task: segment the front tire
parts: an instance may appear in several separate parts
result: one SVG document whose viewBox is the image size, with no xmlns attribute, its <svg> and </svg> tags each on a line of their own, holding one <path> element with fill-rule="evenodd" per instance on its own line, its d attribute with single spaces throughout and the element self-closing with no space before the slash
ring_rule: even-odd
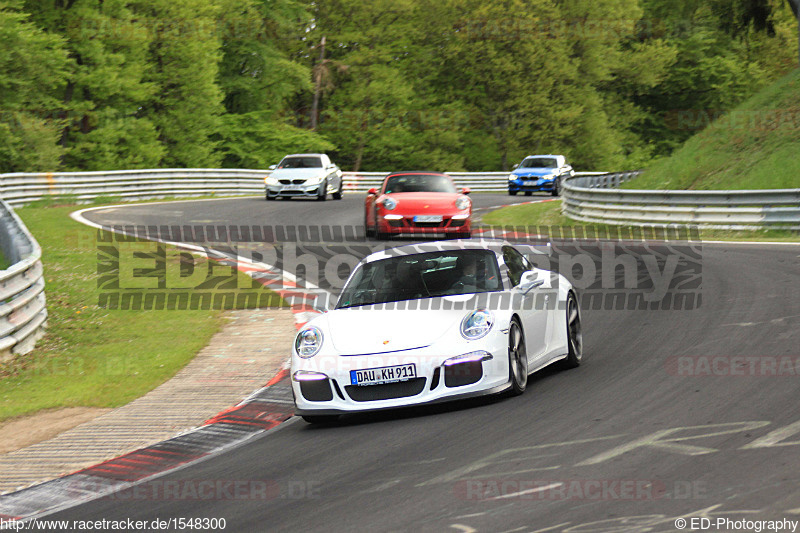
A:
<svg viewBox="0 0 800 533">
<path fill-rule="evenodd" d="M 514 190 L 509 190 L 509 195 L 514 196 L 516 196 L 518 191 Z"/>
<path fill-rule="evenodd" d="M 527 361 L 527 354 L 525 344 L 523 328 L 515 316 L 511 322 L 509 328 L 509 343 L 508 347 L 509 359 L 509 367 L 511 386 L 510 395 L 514 396 L 521 395 L 526 390 L 528 374 Z"/>
<path fill-rule="evenodd" d="M 553 188 L 551 192 L 552 196 L 557 197 L 560 195 L 561 183 L 561 178 L 557 178 L 554 183 Z"/>
<path fill-rule="evenodd" d="M 364 219 L 365 233 L 365 237 L 369 238 L 373 238 L 376 234 L 376 229 L 369 226 L 366 213 L 365 214 Z"/>
<path fill-rule="evenodd" d="M 332 194 L 332 198 L 335 200 L 340 200 L 342 199 L 343 187 L 343 180 L 340 180 L 339 186 L 337 190 L 337 191 Z"/>
<path fill-rule="evenodd" d="M 582 330 L 579 304 L 574 292 L 569 292 L 567 300 L 567 310 L 566 314 L 568 355 L 562 362 L 563 369 L 570 369 L 580 366 L 582 359 L 583 346 L 582 337 Z"/>
<path fill-rule="evenodd" d="M 325 182 L 322 182 L 318 191 L 317 201 L 326 201 L 327 197 L 327 181 L 323 181 Z"/>
</svg>

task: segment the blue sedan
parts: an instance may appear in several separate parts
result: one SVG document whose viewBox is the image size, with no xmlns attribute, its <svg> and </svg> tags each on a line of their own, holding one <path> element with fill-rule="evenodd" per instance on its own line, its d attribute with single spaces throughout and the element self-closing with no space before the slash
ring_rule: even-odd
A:
<svg viewBox="0 0 800 533">
<path fill-rule="evenodd" d="M 559 196 L 563 179 L 575 175 L 572 167 L 566 163 L 566 158 L 562 155 L 532 155 L 525 158 L 513 171 L 508 177 L 508 190 L 510 195 L 515 195 L 520 192 L 530 195 L 534 192 L 548 192 L 555 196 Z"/>
</svg>

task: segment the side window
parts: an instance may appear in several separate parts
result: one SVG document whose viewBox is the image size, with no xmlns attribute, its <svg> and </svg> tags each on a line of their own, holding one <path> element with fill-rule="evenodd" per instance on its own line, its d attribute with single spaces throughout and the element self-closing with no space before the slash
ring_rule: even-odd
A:
<svg viewBox="0 0 800 533">
<path fill-rule="evenodd" d="M 514 249 L 508 246 L 502 247 L 503 258 L 508 270 L 508 275 L 511 286 L 514 287 L 519 284 L 522 273 L 531 269 L 530 265 L 522 255 Z"/>
</svg>

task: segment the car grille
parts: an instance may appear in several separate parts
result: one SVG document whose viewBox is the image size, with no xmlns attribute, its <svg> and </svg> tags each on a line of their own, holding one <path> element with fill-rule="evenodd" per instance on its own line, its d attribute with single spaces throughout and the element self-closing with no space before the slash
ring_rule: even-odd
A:
<svg viewBox="0 0 800 533">
<path fill-rule="evenodd" d="M 295 184 L 301 184 L 305 182 L 307 180 L 303 179 L 295 179 L 291 180 L 287 179 L 283 179 L 279 180 L 279 182 L 284 185 Z"/>
<path fill-rule="evenodd" d="M 411 227 L 428 228 L 443 227 L 447 225 L 447 220 L 443 220 L 442 222 L 414 222 L 413 220 L 409 220 Z"/>
<path fill-rule="evenodd" d="M 353 400 L 357 402 L 362 402 L 383 400 L 400 398 L 414 396 L 422 392 L 424 388 L 426 379 L 419 377 L 400 382 L 375 385 L 367 385 L 361 386 L 351 385 L 345 386 L 346 394 Z"/>
</svg>

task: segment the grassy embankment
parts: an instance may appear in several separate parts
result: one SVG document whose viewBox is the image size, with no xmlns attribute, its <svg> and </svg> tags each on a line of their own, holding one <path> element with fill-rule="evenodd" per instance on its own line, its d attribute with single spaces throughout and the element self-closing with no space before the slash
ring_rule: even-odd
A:
<svg viewBox="0 0 800 533">
<path fill-rule="evenodd" d="M 720 117 L 690 139 L 670 157 L 657 161 L 639 177 L 624 185 L 627 189 L 688 189 L 701 190 L 724 189 L 765 189 L 800 188 L 800 74 L 800 70 L 796 70 L 758 93 L 729 113 Z M 561 202 L 546 202 L 505 208 L 483 216 L 483 224 L 500 226 L 509 225 L 573 226 L 584 225 L 560 214 Z M 799 232 L 770 230 L 736 231 L 701 229 L 700 236 L 703 240 L 734 240 L 799 242 Z M 697 128 L 710 118 L 708 114 L 678 112 L 671 119 L 670 127 Z M 602 230 L 605 225 L 590 225 Z"/>
<path fill-rule="evenodd" d="M 102 308 L 98 305 L 101 293 L 108 290 L 108 286 L 98 282 L 98 261 L 101 254 L 98 248 L 97 231 L 71 220 L 68 215 L 78 206 L 40 206 L 17 209 L 18 213 L 43 249 L 49 327 L 46 336 L 38 342 L 34 352 L 0 365 L 0 421 L 34 413 L 41 410 L 75 406 L 112 407 L 123 405 L 151 390 L 170 378 L 188 362 L 224 324 L 220 310 L 174 310 L 128 311 Z M 245 275 L 198 257 L 194 262 L 195 269 L 203 270 L 213 264 L 213 274 L 228 280 L 216 286 L 218 290 L 253 291 L 260 294 L 266 293 L 273 305 L 286 306 L 284 301 Z M 153 280 L 133 279 L 133 263 L 129 268 L 120 268 L 119 280 L 123 286 L 138 288 L 146 295 Z M 183 276 L 178 252 L 168 249 L 165 267 Z M 156 249 L 152 242 L 132 245 L 144 253 Z M 154 264 L 153 260 L 144 259 L 136 268 Z"/>
</svg>

